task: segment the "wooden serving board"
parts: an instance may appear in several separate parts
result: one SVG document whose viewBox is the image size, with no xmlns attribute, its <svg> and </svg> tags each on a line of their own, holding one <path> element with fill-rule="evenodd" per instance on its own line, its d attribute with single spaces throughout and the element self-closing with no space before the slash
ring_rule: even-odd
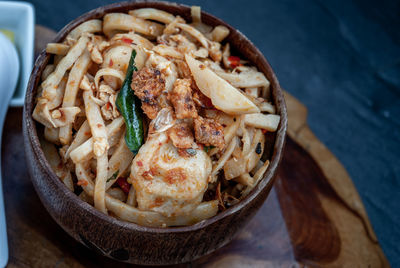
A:
<svg viewBox="0 0 400 268">
<path fill-rule="evenodd" d="M 390 267 L 379 245 L 359 196 L 345 169 L 329 150 L 317 139 L 308 127 L 306 121 L 307 109 L 291 95 L 285 93 L 289 119 L 288 137 L 284 155 L 276 182 L 268 198 L 260 210 L 245 229 L 241 231 L 230 244 L 219 250 L 192 263 L 179 265 L 179 267 L 292 267 L 312 266 L 335 267 Z M 9 109 L 5 125 L 2 158 L 6 212 L 10 254 L 9 267 L 121 267 L 129 266 L 96 254 L 77 242 L 62 230 L 52 219 L 40 202 L 32 186 L 25 163 L 22 133 L 22 109 Z M 54 36 L 54 32 L 43 27 L 36 26 L 36 47 L 38 52 Z"/>
</svg>

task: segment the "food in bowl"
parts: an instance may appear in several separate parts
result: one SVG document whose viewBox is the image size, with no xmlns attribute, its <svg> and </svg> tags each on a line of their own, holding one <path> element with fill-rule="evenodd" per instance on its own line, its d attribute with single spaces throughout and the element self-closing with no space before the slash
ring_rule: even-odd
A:
<svg viewBox="0 0 400 268">
<path fill-rule="evenodd" d="M 190 225 L 213 216 L 240 201 L 261 179 L 269 164 L 268 159 L 261 161 L 267 132 L 275 132 L 281 119 L 270 99 L 269 82 L 266 77 L 247 61 L 231 54 L 230 45 L 223 40 L 229 35 L 229 30 L 224 26 L 211 27 L 201 22 L 200 7 L 192 7 L 192 22 L 188 23 L 184 19 L 161 10 L 150 8 L 135 9 L 125 13 L 108 13 L 103 18 L 86 21 L 71 31 L 62 43 L 47 44 L 47 52 L 54 55 L 53 60 L 43 71 L 33 118 L 44 126 L 44 138 L 41 142 L 43 150 L 52 168 L 65 185 L 101 212 L 120 219 L 146 226 L 161 227 Z"/>
</svg>

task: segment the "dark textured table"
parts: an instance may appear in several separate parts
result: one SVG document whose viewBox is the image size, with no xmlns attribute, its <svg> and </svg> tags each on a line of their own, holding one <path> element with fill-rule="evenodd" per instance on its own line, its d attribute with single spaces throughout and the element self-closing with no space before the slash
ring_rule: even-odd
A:
<svg viewBox="0 0 400 268">
<path fill-rule="evenodd" d="M 309 125 L 313 131 L 343 163 L 350 174 L 361 196 L 383 249 L 393 267 L 400 266 L 400 231 L 398 227 L 400 223 L 400 46 L 400 1 L 365 1 L 361 0 L 347 1 L 343 0 L 333 1 L 216 1 L 183 1 L 188 5 L 201 5 L 204 10 L 221 18 L 240 30 L 259 47 L 271 64 L 284 88 L 303 102 L 309 108 Z M 58 30 L 72 19 L 93 8 L 112 2 L 103 0 L 65 1 L 33 1 L 36 11 L 36 23 Z"/>
</svg>

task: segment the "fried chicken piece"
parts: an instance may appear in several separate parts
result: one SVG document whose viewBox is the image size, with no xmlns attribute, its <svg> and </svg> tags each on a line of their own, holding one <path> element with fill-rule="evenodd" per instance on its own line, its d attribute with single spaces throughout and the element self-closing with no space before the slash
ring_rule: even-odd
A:
<svg viewBox="0 0 400 268">
<path fill-rule="evenodd" d="M 174 146 L 181 149 L 187 149 L 192 148 L 194 142 L 194 138 L 191 130 L 189 125 L 186 123 L 182 122 L 182 123 L 175 124 L 174 126 L 169 129 L 168 129 L 167 133 L 170 139 L 171 139 Z"/>
<path fill-rule="evenodd" d="M 176 117 L 179 119 L 190 118 L 194 118 L 198 116 L 197 111 L 192 97 L 191 88 L 191 79 L 177 79 L 174 84 L 173 88 L 169 94 L 168 98 L 174 106 Z"/>
<path fill-rule="evenodd" d="M 186 62 L 185 62 L 181 60 L 176 60 L 175 63 L 177 65 L 178 69 L 178 73 L 179 77 L 191 80 L 191 86 L 190 84 L 192 94 L 192 98 L 194 102 L 198 107 L 205 108 L 214 108 L 210 99 L 201 92 L 197 86 L 191 74 L 191 72 Z"/>
<path fill-rule="evenodd" d="M 160 109 L 159 104 L 158 106 L 157 98 L 165 88 L 165 82 L 160 71 L 154 68 L 150 67 L 145 67 L 138 72 L 134 72 L 132 80 L 131 87 L 134 91 L 134 93 L 142 102 L 142 108 L 144 112 L 150 119 L 154 119 Z"/>
<path fill-rule="evenodd" d="M 207 146 L 213 146 L 217 147 L 222 150 L 225 144 L 223 128 L 221 124 L 212 119 L 205 119 L 200 116 L 196 118 L 195 117 L 194 122 L 195 138 L 198 143 L 201 143 Z"/>
<path fill-rule="evenodd" d="M 130 179 L 135 190 L 139 209 L 154 211 L 168 217 L 188 214 L 201 203 L 203 199 L 203 195 L 208 185 L 208 179 L 211 173 L 212 167 L 212 163 L 210 158 L 205 151 L 198 148 L 193 150 L 194 152 L 191 157 L 180 157 L 178 150 L 167 136 L 165 131 L 151 136 L 141 148 L 132 162 Z"/>
<path fill-rule="evenodd" d="M 142 102 L 142 107 L 141 107 L 143 111 L 147 116 L 150 119 L 155 119 L 158 113 L 161 109 L 158 103 L 151 104 L 145 103 Z"/>
</svg>

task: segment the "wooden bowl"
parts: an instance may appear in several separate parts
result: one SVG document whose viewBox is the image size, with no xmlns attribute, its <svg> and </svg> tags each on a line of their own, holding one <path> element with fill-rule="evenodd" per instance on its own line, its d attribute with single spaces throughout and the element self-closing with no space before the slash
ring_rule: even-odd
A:
<svg viewBox="0 0 400 268">
<path fill-rule="evenodd" d="M 270 133 L 270 141 L 266 146 L 264 157 L 268 157 L 271 161 L 270 165 L 263 178 L 247 197 L 234 206 L 209 219 L 187 227 L 159 228 L 150 228 L 119 220 L 100 212 L 81 200 L 63 184 L 50 167 L 41 148 L 37 130 L 41 129 L 32 118 L 32 114 L 35 103 L 35 97 L 42 72 L 51 57 L 44 51 L 41 52 L 37 59 L 28 84 L 23 115 L 23 129 L 25 149 L 30 176 L 37 193 L 46 208 L 56 222 L 68 233 L 78 241 L 101 254 L 117 260 L 131 263 L 149 265 L 161 265 L 174 264 L 191 261 L 212 252 L 230 242 L 237 231 L 245 226 L 261 206 L 270 192 L 282 155 L 285 139 L 287 124 L 287 114 L 282 90 L 272 69 L 261 53 L 244 35 L 221 20 L 202 11 L 202 20 L 211 26 L 224 25 L 230 29 L 230 34 L 227 39 L 235 51 L 258 67 L 267 77 L 271 83 L 272 98 L 281 117 L 281 122 L 276 133 Z M 85 14 L 74 20 L 62 29 L 55 38 L 54 42 L 59 42 L 65 38 L 70 31 L 80 24 L 90 19 L 101 18 L 107 13 L 114 12 L 126 12 L 132 9 L 151 7 L 167 11 L 173 14 L 178 14 L 190 22 L 190 7 L 176 4 L 161 2 L 124 2 L 97 8 Z"/>
</svg>

